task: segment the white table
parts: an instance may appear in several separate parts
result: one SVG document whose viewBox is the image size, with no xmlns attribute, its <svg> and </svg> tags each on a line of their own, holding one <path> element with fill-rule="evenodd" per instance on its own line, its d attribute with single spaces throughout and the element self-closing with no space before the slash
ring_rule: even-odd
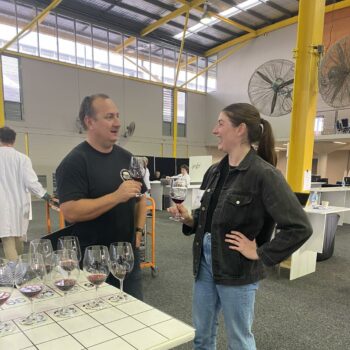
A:
<svg viewBox="0 0 350 350">
<path fill-rule="evenodd" d="M 316 265 L 317 253 L 322 253 L 326 227 L 326 219 L 328 214 L 337 214 L 350 211 L 350 208 L 330 206 L 326 209 L 314 209 L 310 207 L 306 207 L 305 209 L 313 229 L 313 234 L 303 246 L 293 253 L 291 257 L 290 274 L 289 278 L 292 280 L 316 271 Z"/>
<path fill-rule="evenodd" d="M 348 186 L 343 187 L 339 186 L 340 187 L 323 187 L 311 188 L 310 192 L 317 192 L 320 197 L 320 204 L 322 200 L 328 201 L 330 206 L 345 207 L 350 208 L 350 187 Z M 340 215 L 339 225 L 342 225 L 344 223 L 350 223 L 350 212 L 342 212 Z"/>
<path fill-rule="evenodd" d="M 151 197 L 154 199 L 156 207 L 155 205 L 155 208 L 157 210 L 162 210 L 163 192 L 163 186 L 161 182 L 162 181 L 152 181 L 150 182 L 151 186 Z"/>
<path fill-rule="evenodd" d="M 49 288 L 49 295 L 35 300 L 35 309 L 46 314 L 48 320 L 33 326 L 21 326 L 19 320 L 30 313 L 30 303 L 16 289 L 10 299 L 10 303 L 17 301 L 14 305 L 4 304 L 0 312 L 3 321 L 8 320 L 15 326 L 14 332 L 0 338 L 0 350 L 18 350 L 22 349 L 31 350 L 37 349 L 44 350 L 77 350 L 81 349 L 106 350 L 116 349 L 120 350 L 151 349 L 170 349 L 190 341 L 194 338 L 194 328 L 147 304 L 131 297 L 126 301 L 115 303 L 108 300 L 109 296 L 116 294 L 119 290 L 107 284 L 102 285 L 99 289 L 99 294 L 106 302 L 107 307 L 98 311 L 89 310 L 85 307 L 86 301 L 94 298 L 94 287 L 84 280 L 83 275 L 78 287 L 79 291 L 69 294 L 67 298 L 68 304 L 74 304 L 77 312 L 72 318 L 59 318 L 54 315 L 54 310 L 62 305 L 62 299 L 61 292 Z"/>
</svg>

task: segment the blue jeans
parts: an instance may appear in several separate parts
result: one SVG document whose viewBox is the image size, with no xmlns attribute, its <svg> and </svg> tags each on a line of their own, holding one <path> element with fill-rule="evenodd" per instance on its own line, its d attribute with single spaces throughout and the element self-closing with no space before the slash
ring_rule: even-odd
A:
<svg viewBox="0 0 350 350">
<path fill-rule="evenodd" d="M 239 286 L 231 286 L 215 284 L 212 272 L 211 243 L 211 234 L 206 232 L 203 242 L 203 250 L 200 267 L 199 275 L 194 284 L 193 301 L 193 322 L 196 330 L 194 342 L 194 349 L 199 350 L 215 350 L 218 322 L 218 315 L 221 309 L 223 310 L 224 319 L 227 337 L 228 349 L 233 350 L 256 350 L 255 340 L 251 329 L 254 317 L 254 306 L 256 290 L 258 289 L 258 283 Z"/>
</svg>

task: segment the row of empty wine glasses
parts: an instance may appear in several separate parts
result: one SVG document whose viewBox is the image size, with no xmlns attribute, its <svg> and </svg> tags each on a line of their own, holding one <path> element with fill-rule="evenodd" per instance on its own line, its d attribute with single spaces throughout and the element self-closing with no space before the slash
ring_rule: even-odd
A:
<svg viewBox="0 0 350 350">
<path fill-rule="evenodd" d="M 27 325 L 43 321 L 45 317 L 41 314 L 35 314 L 33 300 L 43 292 L 46 284 L 51 281 L 53 285 L 64 293 L 63 307 L 55 312 L 56 316 L 68 317 L 75 313 L 75 308 L 66 306 L 66 295 L 77 283 L 80 271 L 79 266 L 79 260 L 81 256 L 78 239 L 73 236 L 62 238 L 58 245 L 61 249 L 53 252 L 50 240 L 36 240 L 31 242 L 29 254 L 24 254 L 19 257 L 14 271 L 5 259 L 0 259 L 0 306 L 8 300 L 15 284 L 21 294 L 27 297 L 31 303 L 31 314 L 20 322 Z M 85 307 L 97 309 L 103 307 L 103 302 L 97 298 L 98 287 L 106 280 L 110 271 L 120 282 L 120 292 L 118 297 L 109 298 L 113 301 L 118 301 L 125 298 L 123 291 L 123 282 L 126 273 L 132 271 L 134 260 L 131 243 L 125 242 L 112 243 L 109 250 L 106 246 L 91 246 L 86 248 L 83 263 L 83 268 L 88 281 L 96 287 L 96 298 Z M 9 331 L 9 324 L 0 324 L 0 333 Z M 74 244 L 67 243 L 74 240 Z"/>
</svg>

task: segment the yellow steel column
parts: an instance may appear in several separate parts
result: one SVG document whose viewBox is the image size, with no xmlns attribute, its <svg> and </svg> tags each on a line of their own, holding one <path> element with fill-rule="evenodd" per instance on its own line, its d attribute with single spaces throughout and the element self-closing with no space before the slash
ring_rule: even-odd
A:
<svg viewBox="0 0 350 350">
<path fill-rule="evenodd" d="M 299 18 L 297 38 L 297 48 L 295 53 L 296 59 L 292 114 L 287 176 L 287 180 L 294 191 L 300 192 L 304 190 L 303 185 L 304 175 L 306 170 L 311 171 L 314 139 L 314 122 L 315 118 L 318 88 L 317 87 L 317 76 L 319 56 L 317 49 L 317 44 L 322 46 L 325 8 L 325 0 L 300 0 L 299 5 Z"/>
<path fill-rule="evenodd" d="M 0 127 L 4 127 L 5 123 L 5 116 L 4 99 L 3 83 L 2 66 L 2 58 L 0 54 Z"/>
<path fill-rule="evenodd" d="M 178 90 L 175 88 L 173 91 L 173 157 L 176 158 L 177 154 L 177 116 L 178 110 L 177 106 L 178 94 Z"/>
</svg>

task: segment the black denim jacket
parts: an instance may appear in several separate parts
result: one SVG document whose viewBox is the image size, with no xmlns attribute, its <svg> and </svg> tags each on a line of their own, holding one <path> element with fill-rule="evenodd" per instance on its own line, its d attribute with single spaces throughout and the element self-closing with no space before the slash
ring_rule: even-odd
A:
<svg viewBox="0 0 350 350">
<path fill-rule="evenodd" d="M 264 277 L 263 265 L 272 266 L 284 260 L 305 243 L 312 233 L 312 228 L 304 211 L 280 171 L 265 161 L 252 149 L 237 167 L 229 170 L 218 199 L 217 205 L 213 213 L 211 229 L 212 249 L 212 266 L 215 283 L 230 285 L 240 285 L 253 283 Z M 207 212 L 213 192 L 217 185 L 224 162 L 228 162 L 227 155 L 220 163 L 212 165 L 205 174 L 201 188 L 204 192 L 199 209 L 194 211 L 194 227 L 183 226 L 183 233 L 187 235 L 195 233 L 193 245 L 193 270 L 195 277 L 198 274 Z M 225 234 L 232 230 L 240 231 L 251 240 L 256 239 L 260 260 L 249 260 L 237 251 L 230 250 L 225 240 Z M 277 233 L 271 241 L 271 237 L 276 223 L 277 225 Z"/>
</svg>

